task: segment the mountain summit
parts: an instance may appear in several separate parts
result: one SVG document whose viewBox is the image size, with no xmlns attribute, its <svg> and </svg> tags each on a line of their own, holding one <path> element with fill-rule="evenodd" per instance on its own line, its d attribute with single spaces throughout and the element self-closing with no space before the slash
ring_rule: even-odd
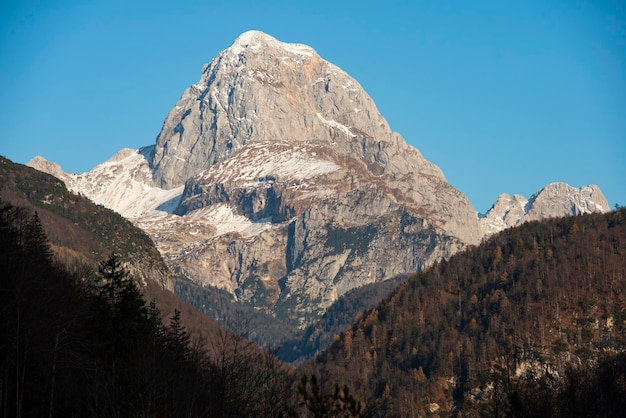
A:
<svg viewBox="0 0 626 418">
<path fill-rule="evenodd" d="M 237 299 L 273 313 L 285 309 L 284 315 L 303 325 L 350 289 L 418 269 L 457 251 L 467 243 L 476 244 L 482 236 L 474 210 L 467 198 L 447 183 L 441 171 L 391 129 L 361 86 L 340 68 L 322 59 L 312 48 L 303 45 L 283 43 L 261 32 L 246 32 L 203 68 L 200 80 L 187 89 L 166 118 L 151 159 L 154 185 L 167 190 L 185 186 L 177 207 L 167 222 L 144 216 L 138 223 L 158 239 L 161 247 L 173 250 L 165 256 L 187 277 L 202 284 L 220 287 L 232 293 Z M 195 241 L 175 246 L 162 238 L 182 235 L 168 232 L 192 221 Z"/>
<path fill-rule="evenodd" d="M 310 46 L 283 43 L 259 31 L 246 32 L 202 69 L 201 79 L 186 90 L 167 116 L 155 145 L 136 150 L 121 150 L 116 156 L 87 173 L 77 175 L 61 174 L 68 187 L 126 215 L 153 238 L 167 263 L 176 274 L 202 286 L 222 289 L 239 302 L 300 327 L 312 322 L 343 294 L 354 288 L 418 270 L 479 241 L 484 237 L 476 212 L 466 197 L 448 183 L 441 171 L 391 129 L 363 88 L 340 68 L 322 59 Z M 56 168 L 38 160 L 39 167 Z"/>
<path fill-rule="evenodd" d="M 350 131 L 358 129 L 380 141 L 390 142 L 394 140 L 391 131 L 371 100 L 357 83 L 338 67 L 325 61 L 311 48 L 303 45 L 283 43 L 261 32 L 251 31 L 243 34 L 227 49 L 223 51 L 208 65 L 204 66 L 200 80 L 185 91 L 179 101 L 169 114 L 157 139 L 153 161 L 155 182 L 162 188 L 175 188 L 203 169 L 224 160 L 249 142 L 283 140 L 294 142 L 320 141 L 333 142 L 341 135 L 340 144 L 357 137 L 359 133 Z"/>
</svg>

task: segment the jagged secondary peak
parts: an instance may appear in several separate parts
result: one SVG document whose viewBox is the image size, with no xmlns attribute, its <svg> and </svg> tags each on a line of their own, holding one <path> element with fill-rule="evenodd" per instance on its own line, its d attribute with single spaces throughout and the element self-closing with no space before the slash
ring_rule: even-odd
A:
<svg viewBox="0 0 626 418">
<path fill-rule="evenodd" d="M 484 233 L 489 235 L 510 227 L 516 226 L 524 222 L 548 218 L 583 214 L 588 213 L 602 213 L 610 211 L 608 203 L 598 186 L 590 185 L 576 188 L 562 182 L 557 182 L 549 184 L 535 193 L 528 199 L 520 195 L 511 196 L 507 194 L 502 194 L 487 213 L 480 216 L 480 223 Z"/>
<path fill-rule="evenodd" d="M 38 155 L 31 159 L 26 165 L 27 166 L 52 175 L 60 179 L 64 173 L 60 165 L 56 163 L 48 161 L 43 157 Z"/>
<path fill-rule="evenodd" d="M 587 213 L 602 212 L 606 212 L 610 211 L 608 203 L 598 186 L 594 185 L 590 185 L 577 188 L 561 182 L 557 182 L 549 184 L 531 196 L 525 208 L 528 219 L 532 220 L 569 215 L 578 215 Z"/>
</svg>

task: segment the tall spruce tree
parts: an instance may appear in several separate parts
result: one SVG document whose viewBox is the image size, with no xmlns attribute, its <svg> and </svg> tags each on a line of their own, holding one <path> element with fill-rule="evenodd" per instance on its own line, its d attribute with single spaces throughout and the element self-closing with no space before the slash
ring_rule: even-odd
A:
<svg viewBox="0 0 626 418">
<path fill-rule="evenodd" d="M 116 254 L 112 254 L 109 258 L 100 264 L 95 285 L 99 296 L 96 303 L 98 313 L 95 326 L 103 339 L 108 353 L 113 359 L 122 359 L 133 354 L 136 350 L 139 342 L 149 335 L 152 326 L 152 322 L 149 317 L 149 311 L 139 289 L 129 271 L 123 267 L 121 260 Z"/>
<path fill-rule="evenodd" d="M 181 320 L 181 312 L 175 308 L 173 317 L 170 318 L 170 324 L 168 332 L 168 345 L 170 353 L 173 357 L 182 362 L 189 362 L 192 357 L 192 351 L 190 345 L 190 336 Z"/>
</svg>

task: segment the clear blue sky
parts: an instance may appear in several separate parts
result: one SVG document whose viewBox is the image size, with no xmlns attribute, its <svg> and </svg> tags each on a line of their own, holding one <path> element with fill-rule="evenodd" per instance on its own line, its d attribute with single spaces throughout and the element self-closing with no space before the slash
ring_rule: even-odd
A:
<svg viewBox="0 0 626 418">
<path fill-rule="evenodd" d="M 599 184 L 612 208 L 616 202 L 626 206 L 626 2 L 602 0 L 575 1 L 334 1 L 117 1 L 18 0 L 0 3 L 0 154 L 23 164 L 37 154 L 60 164 L 68 172 L 82 172 L 111 157 L 119 148 L 152 145 L 166 116 L 186 87 L 198 80 L 201 68 L 245 30 L 261 30 L 282 41 L 310 44 L 323 57 L 350 73 L 369 93 L 392 128 L 442 169 L 449 182 L 468 196 L 479 213 L 486 211 L 501 192 L 528 196 L 550 182 L 563 181 L 573 186 Z"/>
</svg>

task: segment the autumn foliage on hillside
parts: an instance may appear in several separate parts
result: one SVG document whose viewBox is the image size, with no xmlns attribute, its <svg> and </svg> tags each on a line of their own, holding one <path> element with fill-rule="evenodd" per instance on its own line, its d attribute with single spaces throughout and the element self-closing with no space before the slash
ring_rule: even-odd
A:
<svg viewBox="0 0 626 418">
<path fill-rule="evenodd" d="M 535 381 L 552 387 L 546 409 L 560 411 L 556 396 L 565 383 L 563 376 L 583 375 L 597 363 L 599 354 L 623 351 L 626 340 L 626 210 L 609 213 L 571 217 L 529 223 L 504 231 L 481 244 L 412 277 L 377 308 L 368 311 L 324 354 L 319 357 L 315 366 L 318 373 L 351 384 L 357 396 L 365 402 L 370 416 L 407 416 L 439 411 L 498 416 L 506 402 L 502 398 L 502 382 L 511 375 L 516 385 L 534 375 Z M 626 395 L 626 386 L 622 381 L 620 390 Z M 519 390 L 515 396 L 530 393 Z"/>
</svg>

